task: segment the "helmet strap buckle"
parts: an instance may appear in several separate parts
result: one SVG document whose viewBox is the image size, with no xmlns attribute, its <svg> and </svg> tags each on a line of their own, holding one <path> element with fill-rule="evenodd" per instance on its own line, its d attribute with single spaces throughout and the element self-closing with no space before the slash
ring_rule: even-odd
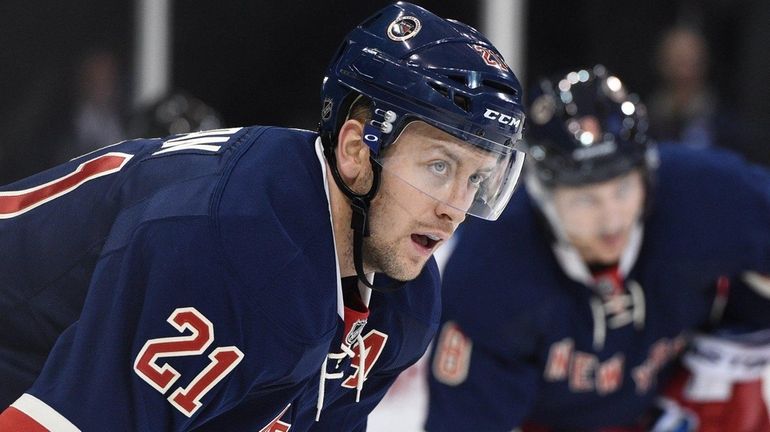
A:
<svg viewBox="0 0 770 432">
<path fill-rule="evenodd" d="M 370 205 L 370 202 L 360 197 L 351 197 L 351 204 L 352 213 L 351 218 L 351 229 L 356 230 L 360 230 L 364 236 L 369 236 L 368 216 L 367 218 Z"/>
</svg>

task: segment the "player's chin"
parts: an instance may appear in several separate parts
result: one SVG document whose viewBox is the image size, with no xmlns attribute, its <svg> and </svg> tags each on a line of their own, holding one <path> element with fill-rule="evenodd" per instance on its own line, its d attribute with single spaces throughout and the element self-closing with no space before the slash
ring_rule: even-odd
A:
<svg viewBox="0 0 770 432">
<path fill-rule="evenodd" d="M 598 264 L 613 265 L 618 263 L 621 255 L 624 249 L 620 247 L 605 247 L 599 249 L 596 254 Z"/>
<path fill-rule="evenodd" d="M 605 261 L 616 262 L 619 260 L 620 256 L 627 246 L 628 240 L 628 235 L 617 235 L 608 238 L 604 238 L 599 244 L 600 253 Z"/>
<path fill-rule="evenodd" d="M 426 259 L 417 261 L 409 260 L 406 262 L 402 262 L 388 269 L 385 273 L 392 279 L 404 282 L 407 282 L 416 279 L 421 273 L 427 261 L 427 257 Z"/>
</svg>

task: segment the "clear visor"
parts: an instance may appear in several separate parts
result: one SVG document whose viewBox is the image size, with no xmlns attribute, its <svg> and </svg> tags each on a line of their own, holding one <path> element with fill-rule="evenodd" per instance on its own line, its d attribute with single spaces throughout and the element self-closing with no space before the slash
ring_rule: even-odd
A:
<svg viewBox="0 0 770 432">
<path fill-rule="evenodd" d="M 420 121 L 413 121 L 403 128 L 396 140 L 383 151 L 376 159 L 386 173 L 393 175 L 430 197 L 458 211 L 489 220 L 496 220 L 505 208 L 517 184 L 524 161 L 524 153 L 511 147 L 444 125 L 439 128 Z"/>
</svg>

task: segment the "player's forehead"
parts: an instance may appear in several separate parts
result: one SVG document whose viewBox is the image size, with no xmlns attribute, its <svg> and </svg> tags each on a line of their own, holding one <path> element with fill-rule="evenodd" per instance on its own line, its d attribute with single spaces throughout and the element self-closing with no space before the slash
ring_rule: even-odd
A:
<svg viewBox="0 0 770 432">
<path fill-rule="evenodd" d="M 444 153 L 452 158 L 462 162 L 483 163 L 493 162 L 498 158 L 491 153 L 464 141 L 434 126 L 422 121 L 413 121 L 406 126 L 393 145 L 394 154 L 421 153 L 425 154 L 432 153 Z"/>
</svg>

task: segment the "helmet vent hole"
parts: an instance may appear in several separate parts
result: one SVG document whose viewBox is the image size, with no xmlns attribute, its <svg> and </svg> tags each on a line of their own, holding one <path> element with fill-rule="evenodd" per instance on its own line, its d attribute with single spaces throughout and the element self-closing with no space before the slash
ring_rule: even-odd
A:
<svg viewBox="0 0 770 432">
<path fill-rule="evenodd" d="M 511 96 L 517 96 L 519 91 L 505 84 L 496 81 L 488 80 L 483 80 L 482 84 L 486 87 L 490 88 L 499 92 L 507 94 Z"/>
<path fill-rule="evenodd" d="M 448 99 L 449 97 L 449 91 L 447 87 L 435 82 L 430 81 L 428 83 L 433 89 L 439 93 L 444 97 Z"/>
<path fill-rule="evenodd" d="M 456 82 L 463 85 L 466 85 L 467 83 L 466 77 L 462 75 L 447 75 L 447 77 Z"/>
<path fill-rule="evenodd" d="M 454 103 L 458 107 L 467 112 L 470 111 L 470 100 L 467 96 L 453 92 L 450 92 L 449 88 L 439 83 L 430 81 L 428 83 L 432 88 L 443 96 L 447 99 L 451 99 Z"/>
<path fill-rule="evenodd" d="M 467 112 L 470 111 L 470 101 L 468 97 L 463 95 L 457 94 L 455 94 L 453 100 L 455 104 L 456 105 L 462 109 Z"/>
</svg>

